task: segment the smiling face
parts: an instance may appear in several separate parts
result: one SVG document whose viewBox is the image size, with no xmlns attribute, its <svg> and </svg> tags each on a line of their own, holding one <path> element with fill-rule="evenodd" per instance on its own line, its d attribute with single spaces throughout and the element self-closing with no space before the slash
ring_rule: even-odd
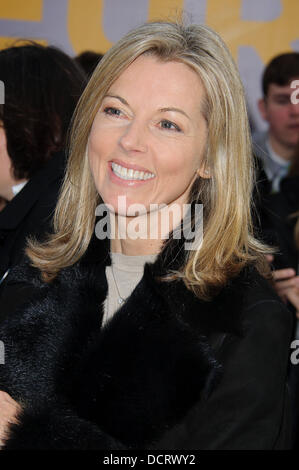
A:
<svg viewBox="0 0 299 470">
<path fill-rule="evenodd" d="M 89 137 L 88 152 L 91 169 L 97 190 L 105 203 L 111 205 L 116 212 L 125 214 L 129 205 L 138 203 L 150 210 L 150 204 L 159 204 L 186 203 L 192 183 L 197 176 L 197 170 L 201 169 L 207 134 L 207 125 L 201 110 L 204 94 L 203 86 L 197 74 L 185 64 L 177 62 L 163 62 L 154 56 L 144 55 L 136 59 L 120 76 L 113 84 L 105 97 L 95 117 Z M 119 211 L 118 196 L 126 196 L 127 207 Z"/>
</svg>

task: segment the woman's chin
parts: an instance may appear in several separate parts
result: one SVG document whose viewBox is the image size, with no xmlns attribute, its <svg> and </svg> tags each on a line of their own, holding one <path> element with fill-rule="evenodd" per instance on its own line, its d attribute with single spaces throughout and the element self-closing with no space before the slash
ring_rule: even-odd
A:
<svg viewBox="0 0 299 470">
<path fill-rule="evenodd" d="M 128 217 L 134 217 L 144 215 L 149 211 L 149 205 L 139 202 L 133 200 L 124 195 L 120 195 L 113 198 L 105 198 L 107 199 L 102 198 L 105 204 L 108 208 L 110 212 L 115 214 L 119 216 Z"/>
</svg>

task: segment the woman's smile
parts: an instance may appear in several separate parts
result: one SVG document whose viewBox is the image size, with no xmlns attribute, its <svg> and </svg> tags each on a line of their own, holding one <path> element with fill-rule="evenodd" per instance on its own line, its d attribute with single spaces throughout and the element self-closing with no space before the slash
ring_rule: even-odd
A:
<svg viewBox="0 0 299 470">
<path fill-rule="evenodd" d="M 136 186 L 135 182 L 145 182 L 154 178 L 155 178 L 155 174 L 148 171 L 136 165 L 125 164 L 119 161 L 115 161 L 109 162 L 109 168 L 111 169 L 110 173 L 111 181 L 115 183 L 124 184 L 124 183 L 130 186 Z"/>
</svg>

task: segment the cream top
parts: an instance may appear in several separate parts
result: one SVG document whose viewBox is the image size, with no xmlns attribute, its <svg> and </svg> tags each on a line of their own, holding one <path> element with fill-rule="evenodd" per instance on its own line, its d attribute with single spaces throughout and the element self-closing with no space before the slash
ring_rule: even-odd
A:
<svg viewBox="0 0 299 470">
<path fill-rule="evenodd" d="M 121 253 L 110 253 L 112 264 L 106 267 L 106 276 L 108 284 L 108 293 L 104 303 L 104 311 L 103 324 L 107 322 L 120 307 L 119 299 L 120 295 L 123 299 L 127 299 L 131 294 L 143 276 L 145 263 L 152 263 L 156 260 L 157 255 L 128 256 Z"/>
</svg>

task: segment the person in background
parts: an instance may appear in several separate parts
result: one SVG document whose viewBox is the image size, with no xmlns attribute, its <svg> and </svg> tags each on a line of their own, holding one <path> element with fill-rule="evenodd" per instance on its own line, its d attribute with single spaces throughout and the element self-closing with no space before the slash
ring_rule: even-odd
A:
<svg viewBox="0 0 299 470">
<path fill-rule="evenodd" d="M 299 250 L 299 226 L 298 222 L 299 208 L 299 144 L 296 150 L 287 176 L 282 179 L 280 183 L 280 191 L 269 195 L 263 199 L 263 203 L 259 215 L 261 235 L 268 245 L 275 246 L 279 249 L 271 259 L 272 266 L 276 270 L 287 268 L 291 269 L 297 273 L 299 260 L 298 256 Z"/>
<path fill-rule="evenodd" d="M 68 129 L 74 109 L 86 83 L 86 78 L 83 71 L 71 58 L 61 51 L 51 46 L 45 47 L 31 42 L 25 45 L 13 47 L 0 51 L 0 79 L 5 83 L 5 104 L 0 104 L 0 197 L 3 202 L 3 208 L 0 214 L 0 282 L 5 276 L 8 270 L 21 261 L 28 236 L 39 238 L 50 230 L 52 218 L 65 168 L 65 158 L 64 151 Z"/>
<path fill-rule="evenodd" d="M 80 66 L 85 72 L 88 78 L 90 78 L 93 72 L 103 56 L 102 54 L 94 52 L 95 51 L 85 51 L 80 54 L 73 59 L 80 65 Z"/>
<path fill-rule="evenodd" d="M 279 191 L 281 179 L 286 176 L 297 145 L 299 141 L 299 104 L 293 104 L 291 100 L 291 95 L 294 90 L 289 86 L 293 80 L 299 80 L 299 53 L 293 52 L 280 55 L 272 59 L 265 69 L 262 78 L 262 85 L 263 97 L 259 100 L 258 105 L 261 116 L 268 124 L 268 131 L 255 134 L 253 138 L 254 153 L 258 158 L 258 179 L 259 189 L 262 195 L 266 195 L 270 193 Z"/>
<path fill-rule="evenodd" d="M 298 340 L 299 336 L 299 253 L 299 144 L 295 151 L 289 171 L 288 175 L 281 180 L 279 192 L 271 194 L 263 198 L 263 204 L 259 210 L 260 230 L 261 237 L 267 244 L 276 248 L 275 254 L 268 257 L 272 267 L 275 283 L 275 288 L 278 294 L 287 305 L 294 315 L 294 324 L 293 339 Z M 294 445 L 297 450 L 299 446 L 299 365 L 295 364 L 290 364 L 290 386 L 292 395 L 294 426 Z"/>
<path fill-rule="evenodd" d="M 283 449 L 289 446 L 289 405 L 286 379 L 291 329 L 291 315 L 267 281 L 270 271 L 264 255 L 269 250 L 253 236 L 250 212 L 253 172 L 249 129 L 244 93 L 237 67 L 221 38 L 207 26 L 155 22 L 143 25 L 130 32 L 110 49 L 96 68 L 80 100 L 73 123 L 67 171 L 56 211 L 54 233 L 42 243 L 29 242 L 26 262 L 8 274 L 0 300 L 0 309 L 6 309 L 6 318 L 0 325 L 0 337 L 5 347 L 5 364 L 0 366 L 0 442 L 5 449 Z M 184 206 L 195 209 L 203 204 L 203 214 L 185 219 Z M 185 247 L 191 228 L 195 236 L 190 247 Z M 116 228 L 109 233 L 100 228 L 113 224 Z M 26 302 L 18 296 L 23 289 L 27 292 Z M 132 224 L 143 229 L 137 236 Z M 5 308 L 12 299 L 15 307 Z"/>
</svg>

